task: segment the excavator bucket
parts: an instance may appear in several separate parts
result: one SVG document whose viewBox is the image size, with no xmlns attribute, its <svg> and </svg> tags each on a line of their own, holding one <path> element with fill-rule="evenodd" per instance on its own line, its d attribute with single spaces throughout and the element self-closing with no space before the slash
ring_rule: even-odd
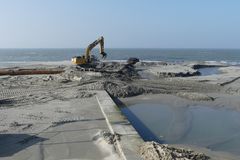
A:
<svg viewBox="0 0 240 160">
<path fill-rule="evenodd" d="M 104 59 L 107 57 L 107 54 L 104 52 L 99 53 L 101 54 L 103 60 Z"/>
</svg>

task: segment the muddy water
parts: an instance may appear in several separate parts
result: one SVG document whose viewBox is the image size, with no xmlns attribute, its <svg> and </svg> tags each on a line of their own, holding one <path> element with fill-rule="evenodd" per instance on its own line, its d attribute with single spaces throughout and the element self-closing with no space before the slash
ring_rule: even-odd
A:
<svg viewBox="0 0 240 160">
<path fill-rule="evenodd" d="M 219 67 L 208 67 L 204 68 L 201 68 L 197 70 L 201 73 L 201 76 L 206 76 L 216 74 L 220 74 L 221 73 L 219 69 Z"/>
<path fill-rule="evenodd" d="M 166 106 L 159 104 L 148 104 L 136 104 L 122 109 L 122 112 L 127 116 L 129 120 L 144 139 L 145 140 L 157 140 L 158 142 L 172 144 L 190 144 L 208 148 L 212 150 L 219 151 L 224 151 L 240 155 L 240 113 L 238 112 L 222 109 L 214 109 L 207 107 L 202 106 L 178 107 L 179 108 L 174 107 Z"/>
</svg>

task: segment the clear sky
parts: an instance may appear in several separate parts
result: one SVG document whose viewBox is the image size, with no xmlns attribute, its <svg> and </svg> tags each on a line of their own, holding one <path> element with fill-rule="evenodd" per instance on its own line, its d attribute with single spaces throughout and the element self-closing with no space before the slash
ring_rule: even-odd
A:
<svg viewBox="0 0 240 160">
<path fill-rule="evenodd" d="M 94 40 L 102 34 L 105 38 L 105 46 L 109 48 L 240 48 L 240 0 L 0 0 L 0 48 L 84 48 L 90 42 Z"/>
</svg>

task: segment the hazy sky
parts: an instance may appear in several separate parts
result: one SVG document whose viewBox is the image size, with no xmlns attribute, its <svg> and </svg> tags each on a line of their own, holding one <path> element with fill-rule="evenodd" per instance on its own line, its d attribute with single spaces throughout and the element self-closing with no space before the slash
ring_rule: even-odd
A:
<svg viewBox="0 0 240 160">
<path fill-rule="evenodd" d="M 109 48 L 240 48 L 240 0 L 117 0 L 21 0 L 0 0 L 0 48 L 82 48 L 102 34 L 105 38 L 105 46 Z"/>
</svg>

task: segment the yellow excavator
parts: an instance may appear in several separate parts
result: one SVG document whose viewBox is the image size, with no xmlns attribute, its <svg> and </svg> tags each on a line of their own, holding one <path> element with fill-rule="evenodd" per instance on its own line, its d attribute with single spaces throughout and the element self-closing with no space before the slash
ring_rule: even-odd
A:
<svg viewBox="0 0 240 160">
<path fill-rule="evenodd" d="M 107 55 L 104 51 L 104 39 L 102 35 L 101 37 L 94 41 L 93 43 L 89 44 L 87 48 L 86 47 L 85 55 L 80 56 L 76 56 L 72 58 L 72 63 L 80 66 L 87 66 L 92 64 L 95 59 L 94 56 L 91 55 L 91 50 L 96 46 L 99 44 L 100 44 L 100 53 L 103 59 L 105 59 Z"/>
</svg>

